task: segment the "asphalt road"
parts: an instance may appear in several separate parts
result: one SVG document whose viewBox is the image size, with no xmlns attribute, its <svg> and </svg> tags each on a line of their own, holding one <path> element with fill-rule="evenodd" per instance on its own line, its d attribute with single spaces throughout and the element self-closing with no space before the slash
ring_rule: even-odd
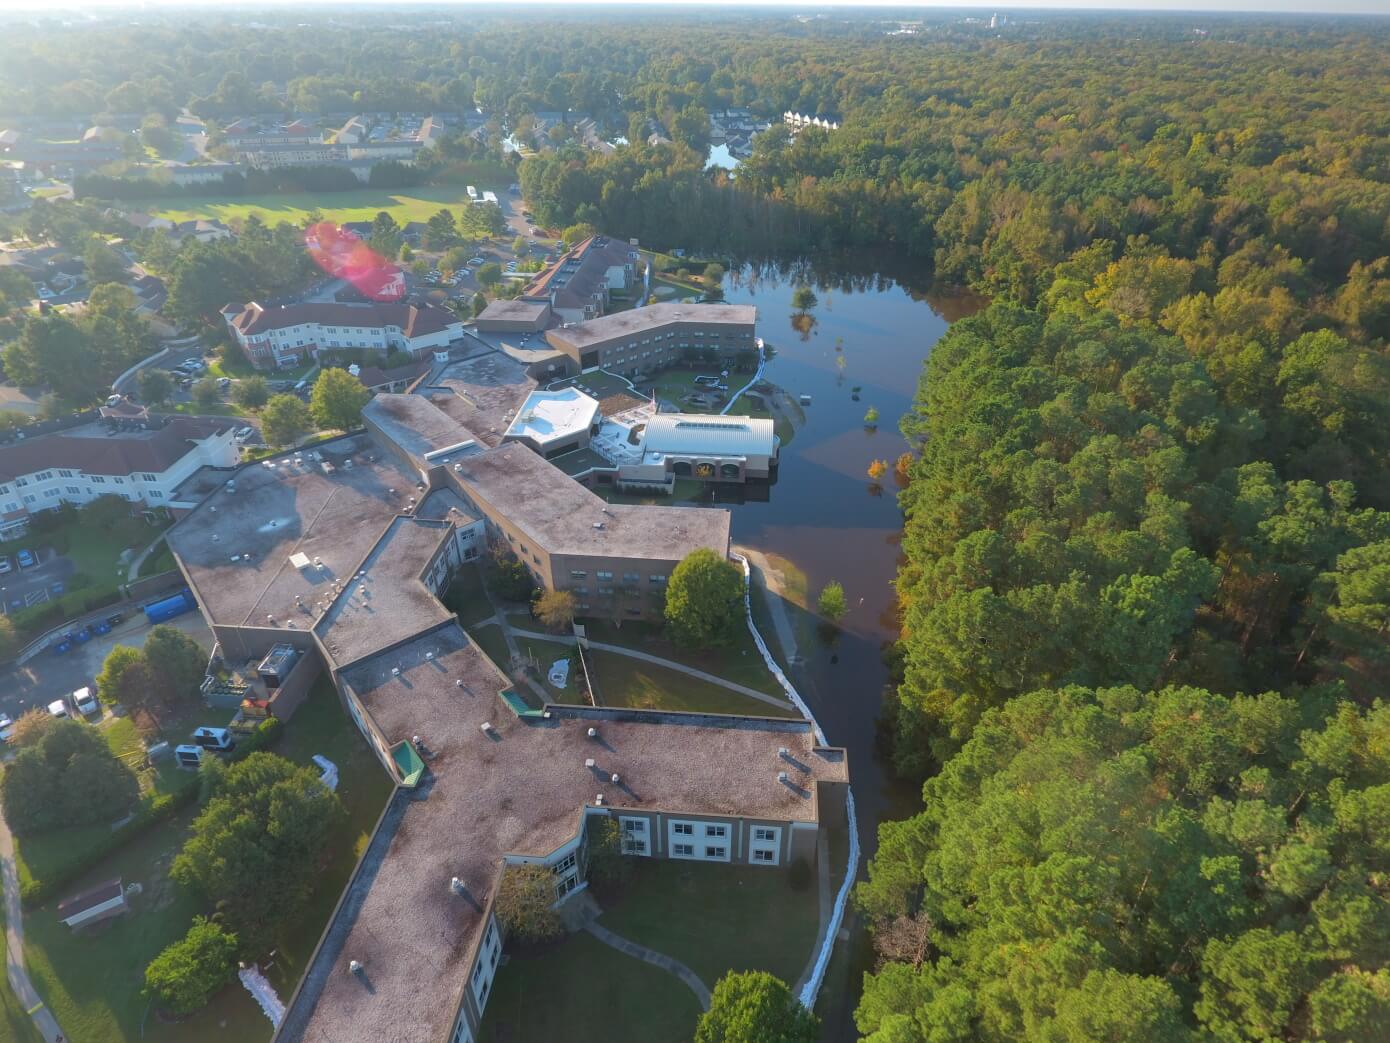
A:
<svg viewBox="0 0 1390 1043">
<path fill-rule="evenodd" d="M 128 617 L 109 634 L 96 637 L 61 657 L 48 649 L 23 665 L 0 670 L 0 710 L 14 718 L 31 706 L 44 706 L 55 699 L 91 683 L 100 670 L 106 655 L 118 644 L 141 648 L 150 629 L 143 612 L 132 606 L 112 606 L 112 612 L 122 611 Z M 214 643 L 213 634 L 197 611 L 187 613 L 169 622 L 194 638 L 210 653 Z"/>
</svg>

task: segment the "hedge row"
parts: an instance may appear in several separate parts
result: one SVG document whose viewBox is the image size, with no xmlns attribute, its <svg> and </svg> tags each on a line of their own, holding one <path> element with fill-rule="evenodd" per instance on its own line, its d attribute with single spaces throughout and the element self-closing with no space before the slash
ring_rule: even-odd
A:
<svg viewBox="0 0 1390 1043">
<path fill-rule="evenodd" d="M 200 790 L 197 775 L 190 773 L 184 785 L 176 791 L 145 799 L 132 819 L 76 858 L 61 870 L 42 880 L 28 879 L 21 884 L 21 901 L 29 909 L 41 905 L 113 854 L 154 826 L 167 820 L 197 800 Z M 228 759 L 237 760 L 278 743 L 284 734 L 283 722 L 276 718 L 269 718 L 258 726 L 257 730 L 240 741 Z"/>
</svg>

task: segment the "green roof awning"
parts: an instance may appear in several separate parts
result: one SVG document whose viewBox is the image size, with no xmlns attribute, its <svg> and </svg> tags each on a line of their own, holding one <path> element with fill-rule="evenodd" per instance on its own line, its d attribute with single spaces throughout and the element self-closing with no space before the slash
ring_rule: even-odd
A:
<svg viewBox="0 0 1390 1043">
<path fill-rule="evenodd" d="M 506 705 L 519 717 L 541 717 L 543 710 L 532 708 L 519 692 L 509 688 L 499 693 Z"/>
<path fill-rule="evenodd" d="M 425 764 L 411 742 L 404 741 L 392 748 L 392 757 L 400 773 L 403 785 L 410 788 L 416 787 L 425 769 Z"/>
</svg>

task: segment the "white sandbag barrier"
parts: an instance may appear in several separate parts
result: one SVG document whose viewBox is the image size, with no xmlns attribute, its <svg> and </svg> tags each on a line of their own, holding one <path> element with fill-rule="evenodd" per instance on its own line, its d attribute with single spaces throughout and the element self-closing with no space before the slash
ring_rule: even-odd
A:
<svg viewBox="0 0 1390 1043">
<path fill-rule="evenodd" d="M 860 854 L 854 798 L 851 788 L 846 797 L 847 826 L 849 833 L 849 843 L 847 865 L 844 879 L 836 897 L 830 920 L 812 971 L 799 997 L 800 1003 L 809 1010 L 813 1008 L 831 957 L 857 871 Z M 797 709 L 813 726 L 817 741 L 823 745 L 829 745 L 823 731 L 797 690 L 775 661 L 754 622 L 751 610 L 751 571 L 748 559 L 731 551 L 731 557 L 741 564 L 745 580 L 745 611 L 747 625 L 768 668 Z"/>
</svg>

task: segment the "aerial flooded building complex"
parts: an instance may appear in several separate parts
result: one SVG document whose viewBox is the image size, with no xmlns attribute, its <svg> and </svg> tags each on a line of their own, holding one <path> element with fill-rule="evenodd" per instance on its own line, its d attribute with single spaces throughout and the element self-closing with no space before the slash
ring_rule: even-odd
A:
<svg viewBox="0 0 1390 1043">
<path fill-rule="evenodd" d="M 321 670 L 330 673 L 346 709 L 398 787 L 291 1002 L 277 1040 L 387 1039 L 473 1041 L 498 964 L 503 936 L 492 908 L 498 880 L 507 863 L 534 862 L 552 869 L 558 901 L 586 879 L 588 826 L 598 819 L 617 819 L 628 854 L 779 867 L 801 856 L 814 861 L 823 801 L 842 802 L 849 782 L 845 752 L 821 744 L 810 721 L 530 704 L 439 601 L 456 570 L 494 545 L 509 548 L 544 588 L 574 591 L 581 614 L 633 619 L 659 616 L 666 582 L 679 561 L 697 548 L 728 554 L 731 516 L 723 509 L 610 504 L 542 458 L 548 435 L 588 437 L 604 423 L 596 401 L 578 390 L 542 394 L 505 355 L 446 363 L 412 395 L 378 394 L 363 411 L 367 431 L 243 467 L 169 532 L 169 542 L 226 659 L 249 662 L 287 645 L 303 653 L 276 690 L 277 713 L 291 713 Z M 775 436 L 745 418 L 712 418 L 726 453 L 751 437 L 775 453 Z M 658 424 L 660 439 L 680 441 L 680 420 Z"/>
</svg>

